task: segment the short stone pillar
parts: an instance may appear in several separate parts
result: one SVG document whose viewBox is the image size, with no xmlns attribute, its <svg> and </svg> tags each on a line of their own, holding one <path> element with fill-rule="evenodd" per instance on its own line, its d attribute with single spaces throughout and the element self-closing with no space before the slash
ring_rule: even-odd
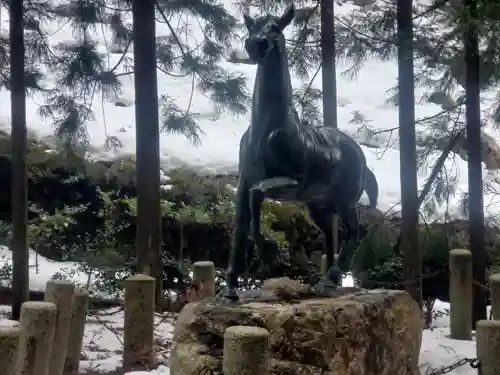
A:
<svg viewBox="0 0 500 375">
<path fill-rule="evenodd" d="M 53 344 L 49 371 L 50 375 L 62 375 L 64 370 L 64 364 L 68 347 L 72 316 L 73 304 L 74 284 L 70 282 L 62 280 L 50 280 L 46 283 L 45 296 L 45 301 L 54 303 L 57 307 L 57 318 Z"/>
<path fill-rule="evenodd" d="M 7 320 L 0 320 L 0 375 L 18 375 L 19 373 L 17 365 L 17 356 L 20 345 L 20 342 L 23 331 L 21 326 L 17 321 Z"/>
<path fill-rule="evenodd" d="M 24 303 L 21 308 L 20 323 L 24 331 L 21 337 L 18 358 L 18 368 L 23 375 L 45 375 L 50 374 L 49 367 L 51 360 L 52 347 L 54 346 L 60 349 L 62 345 L 53 342 L 55 331 L 57 315 L 57 307 L 54 303 L 48 302 L 37 302 L 29 301 Z"/>
<path fill-rule="evenodd" d="M 270 340 L 270 334 L 266 329 L 250 326 L 233 326 L 226 329 L 224 333 L 223 356 L 223 375 L 269 375 Z"/>
<path fill-rule="evenodd" d="M 153 346 L 155 296 L 155 279 L 149 276 L 141 274 L 137 274 L 128 278 L 125 282 L 125 301 L 124 324 L 124 339 L 123 366 L 127 369 L 134 366 L 142 364 L 149 364 L 154 360 Z"/>
<path fill-rule="evenodd" d="M 71 324 L 65 363 L 64 368 L 64 372 L 75 373 L 75 374 L 79 372 L 80 357 L 82 349 L 86 318 L 89 304 L 89 294 L 87 290 L 82 288 L 78 288 L 74 290 L 73 301 Z"/>
<path fill-rule="evenodd" d="M 325 276 L 328 270 L 327 259 L 327 255 L 325 254 L 324 253 L 321 257 L 321 265 L 320 270 L 321 276 Z"/>
<path fill-rule="evenodd" d="M 193 282 L 196 286 L 197 290 L 197 299 L 199 300 L 216 296 L 215 295 L 215 266 L 213 262 L 209 261 L 200 261 L 194 263 L 193 268 Z"/>
<path fill-rule="evenodd" d="M 500 320 L 479 320 L 476 325 L 476 339 L 477 355 L 481 368 L 481 375 L 496 375 L 500 374 Z"/>
<path fill-rule="evenodd" d="M 462 340 L 472 340 L 472 255 L 470 251 L 465 249 L 453 249 L 449 255 L 450 287 L 450 338 Z"/>
<path fill-rule="evenodd" d="M 496 273 L 489 276 L 489 288 L 491 300 L 491 306 L 493 319 L 500 320 L 500 273 Z"/>
</svg>

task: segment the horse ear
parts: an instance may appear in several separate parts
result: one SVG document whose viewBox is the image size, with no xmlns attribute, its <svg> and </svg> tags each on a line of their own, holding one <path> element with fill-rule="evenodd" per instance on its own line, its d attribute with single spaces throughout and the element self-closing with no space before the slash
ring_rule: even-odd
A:
<svg viewBox="0 0 500 375">
<path fill-rule="evenodd" d="M 248 9 L 245 9 L 243 13 L 243 16 L 245 25 L 250 32 L 251 29 L 255 24 L 255 20 L 249 15 L 249 13 Z"/>
<path fill-rule="evenodd" d="M 293 3 L 291 3 L 287 8 L 284 13 L 278 20 L 278 24 L 282 30 L 288 26 L 291 22 L 293 19 L 295 15 L 295 8 Z"/>
</svg>

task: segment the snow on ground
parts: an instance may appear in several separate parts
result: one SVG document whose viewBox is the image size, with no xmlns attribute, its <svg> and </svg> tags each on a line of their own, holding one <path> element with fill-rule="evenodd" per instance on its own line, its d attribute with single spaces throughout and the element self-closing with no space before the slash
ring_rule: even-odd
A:
<svg viewBox="0 0 500 375">
<path fill-rule="evenodd" d="M 224 114 L 215 119 L 208 115 L 213 114 L 213 108 L 208 98 L 196 92 L 191 105 L 191 111 L 202 114 L 200 124 L 205 134 L 201 147 L 194 147 L 183 136 L 162 134 L 161 139 L 162 164 L 164 168 L 188 165 L 208 171 L 224 172 L 237 169 L 239 139 L 249 123 L 249 115 L 240 117 Z M 362 141 L 367 137 L 363 132 L 357 133 L 356 125 L 350 122 L 355 111 L 361 112 L 369 121 L 374 130 L 390 129 L 398 125 L 397 108 L 386 103 L 388 92 L 397 82 L 397 66 L 395 61 L 380 62 L 368 61 L 360 71 L 356 79 L 352 81 L 340 73 L 350 66 L 344 62 L 339 62 L 337 80 L 339 101 L 338 112 L 339 127 Z M 120 154 L 135 154 L 135 117 L 134 106 L 122 107 L 101 100 L 100 95 L 95 95 L 93 103 L 94 118 L 88 127 L 94 158 L 110 158 Z M 374 170 L 380 185 L 379 210 L 397 212 L 400 200 L 399 153 L 397 143 L 385 151 L 364 147 L 369 167 Z M 160 94 L 166 93 L 175 99 L 181 108 L 187 108 L 191 90 L 191 78 L 174 78 L 158 72 L 158 85 Z M 442 219 L 446 210 L 451 218 L 461 216 L 459 201 L 461 194 L 467 191 L 466 163 L 457 157 L 456 164 L 448 161 L 448 168 L 453 166 L 457 176 L 458 188 L 447 207 L 443 206 L 431 219 Z M 37 112 L 38 105 L 44 102 L 44 98 L 39 95 L 28 100 L 27 107 L 28 127 L 42 138 L 53 135 L 52 124 L 41 119 Z M 74 42 L 75 37 L 69 24 L 52 23 L 42 25 L 50 36 L 50 44 L 55 45 L 61 42 Z M 107 57 L 107 62 L 111 67 L 120 59 L 120 55 L 109 53 L 108 48 L 111 44 L 111 32 L 98 27 L 93 36 L 103 54 Z M 8 91 L 1 91 L 0 96 L 0 128 L 10 130 L 10 99 Z M 242 73 L 247 79 L 248 88 L 252 90 L 256 68 L 249 65 L 227 63 L 223 64 L 228 71 Z M 121 96 L 133 104 L 134 93 L 133 75 L 121 76 L 123 87 Z M 419 102 L 416 106 L 417 118 L 433 115 L 441 110 L 437 105 Z M 496 194 L 486 193 L 484 198 L 485 210 L 490 214 L 498 213 L 500 208 Z M 104 150 L 106 135 L 119 137 L 124 147 L 116 153 Z M 193 40 L 201 38 L 200 31 L 193 22 L 190 26 Z M 352 10 L 354 5 L 344 5 L 336 9 L 337 14 L 341 15 Z M 0 27 L 5 33 L 8 29 L 8 14 L 3 13 Z M 157 34 L 162 35 L 168 34 L 167 25 L 157 22 Z M 430 172 L 430 168 L 419 173 L 419 183 L 421 187 Z M 486 131 L 500 141 L 500 132 L 487 125 Z M 236 16 L 236 8 L 230 0 L 224 0 L 225 4 Z M 303 83 L 296 77 L 292 77 L 294 87 L 301 87 Z M 313 86 L 318 88 L 321 83 L 321 72 L 316 78 Z M 379 142 L 384 145 L 388 134 L 380 136 Z M 487 110 L 488 100 L 483 101 L 483 109 Z M 241 41 L 236 41 L 234 47 L 241 48 Z M 127 57 L 133 58 L 131 48 Z M 243 34 L 236 32 L 235 39 Z M 51 76 L 46 80 L 49 87 Z M 485 95 L 486 100 L 491 95 Z"/>
<path fill-rule="evenodd" d="M 44 291 L 47 280 L 54 278 L 59 278 L 63 277 L 75 283 L 76 285 L 87 288 L 94 296 L 105 297 L 108 295 L 93 289 L 93 283 L 94 279 L 82 270 L 77 262 L 58 262 L 47 258 L 38 254 L 30 248 L 29 253 L 29 265 L 30 269 L 29 288 L 32 291 Z M 12 251 L 6 246 L 0 245 L 0 271 L 4 267 L 12 266 Z M 0 280 L 0 285 L 6 286 L 10 286 L 10 280 Z"/>
<path fill-rule="evenodd" d="M 114 371 L 121 366 L 121 362 L 123 349 L 123 323 L 124 317 L 122 309 L 114 308 L 115 309 L 102 310 L 96 313 L 89 314 L 86 325 L 80 368 L 80 373 L 93 372 L 106 373 Z M 170 316 L 163 316 L 157 315 L 155 318 L 155 349 L 158 353 L 158 360 L 161 364 L 159 368 L 147 373 L 169 375 L 166 361 L 173 330 L 174 319 Z M 10 306 L 0 306 L 0 326 L 11 323 L 4 318 L 10 313 Z M 131 372 L 127 374 L 139 375 L 145 372 Z"/>
<path fill-rule="evenodd" d="M 90 371 L 106 373 L 113 371 L 121 366 L 121 360 L 123 345 L 123 312 L 121 307 L 99 311 L 88 316 L 84 338 L 83 357 L 81 364 L 81 372 Z M 424 330 L 420 358 L 421 374 L 424 375 L 443 366 L 447 366 L 455 363 L 463 358 L 475 358 L 476 354 L 475 341 L 449 340 L 449 318 L 447 314 L 449 307 L 448 303 L 437 301 L 434 311 L 443 314 L 434 320 L 432 330 Z M 168 356 L 175 320 L 172 316 L 155 315 L 155 343 L 159 362 L 166 364 L 148 372 L 129 372 L 134 375 L 147 374 L 168 375 Z M 70 263 L 49 261 L 39 256 L 40 271 L 37 275 L 32 268 L 30 279 L 36 281 L 29 284 L 38 290 L 43 290 L 46 282 L 51 278 L 54 273 L 61 273 L 68 268 L 75 267 L 75 263 Z M 452 371 L 449 375 L 476 375 L 476 371 L 467 364 Z M 4 319 L 10 311 L 10 306 L 0 306 L 0 326 L 11 323 Z M 346 276 L 343 281 L 343 287 L 353 286 L 353 280 L 351 276 Z M 9 255 L 4 248 L 3 253 Z M 78 277 L 74 281 L 78 282 Z"/>
</svg>

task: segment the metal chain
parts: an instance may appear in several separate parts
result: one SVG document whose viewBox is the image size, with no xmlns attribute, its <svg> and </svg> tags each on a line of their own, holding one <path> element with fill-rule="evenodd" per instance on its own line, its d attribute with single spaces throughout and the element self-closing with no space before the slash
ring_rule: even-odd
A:
<svg viewBox="0 0 500 375">
<path fill-rule="evenodd" d="M 480 366 L 479 360 L 476 358 L 464 358 L 453 364 L 439 368 L 428 374 L 431 375 L 442 375 L 447 374 L 458 368 L 468 364 L 474 369 L 478 369 Z"/>
<path fill-rule="evenodd" d="M 435 272 L 421 275 L 420 277 L 416 279 L 397 281 L 380 281 L 369 279 L 361 279 L 363 282 L 368 283 L 378 284 L 384 286 L 404 286 L 409 284 L 413 284 L 415 282 L 419 280 L 424 280 L 433 278 L 445 272 L 445 270 L 440 270 Z"/>
</svg>

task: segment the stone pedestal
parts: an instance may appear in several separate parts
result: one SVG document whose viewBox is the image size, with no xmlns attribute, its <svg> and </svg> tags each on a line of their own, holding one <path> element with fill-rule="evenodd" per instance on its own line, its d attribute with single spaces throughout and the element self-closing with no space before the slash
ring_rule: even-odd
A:
<svg viewBox="0 0 500 375">
<path fill-rule="evenodd" d="M 240 302 L 231 304 L 218 302 L 214 298 L 188 304 L 181 312 L 174 331 L 173 348 L 169 362 L 171 375 L 197 375 L 208 369 L 221 372 L 224 331 L 229 327 L 237 325 L 264 327 L 270 334 L 270 375 L 312 375 L 330 373 L 337 375 L 416 375 L 423 325 L 423 320 L 418 306 L 405 292 L 388 290 L 364 290 L 356 288 L 340 288 L 327 298 L 316 296 L 309 287 L 300 285 L 286 278 L 268 280 L 261 290 L 244 292 L 240 296 Z"/>
</svg>

